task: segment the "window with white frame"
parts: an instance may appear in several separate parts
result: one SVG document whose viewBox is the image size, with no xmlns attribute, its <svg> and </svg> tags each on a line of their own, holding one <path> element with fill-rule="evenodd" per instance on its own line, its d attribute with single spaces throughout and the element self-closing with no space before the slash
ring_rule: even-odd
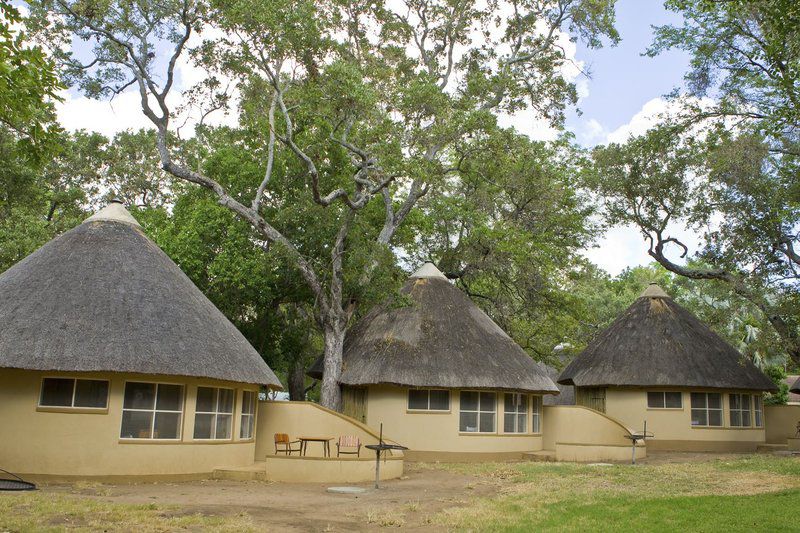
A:
<svg viewBox="0 0 800 533">
<path fill-rule="evenodd" d="M 682 408 L 682 392 L 658 392 L 647 392 L 647 403 L 649 409 L 678 409 Z"/>
<path fill-rule="evenodd" d="M 254 435 L 254 430 L 256 403 L 256 393 L 252 391 L 243 391 L 242 396 L 242 409 L 241 414 L 240 437 L 242 439 L 252 439 Z"/>
<path fill-rule="evenodd" d="M 492 392 L 462 391 L 460 394 L 460 417 L 459 430 L 462 432 L 475 432 L 490 433 L 495 432 L 496 402 L 496 393 Z"/>
<path fill-rule="evenodd" d="M 527 395 L 518 393 L 504 393 L 504 424 L 503 431 L 506 433 L 525 433 L 527 430 L 528 404 L 528 399 Z"/>
<path fill-rule="evenodd" d="M 231 438 L 234 404 L 234 389 L 206 387 L 197 387 L 197 395 L 194 434 L 194 439 L 226 440 Z"/>
<path fill-rule="evenodd" d="M 45 407 L 82 408 L 91 409 L 106 409 L 108 405 L 109 384 L 107 380 L 80 379 L 74 378 L 43 378 L 38 406 Z"/>
<path fill-rule="evenodd" d="M 136 382 L 126 382 L 125 389 L 120 437 L 124 439 L 162 439 L 177 440 L 181 438 L 181 429 L 183 410 L 183 385 L 171 384 Z"/>
<path fill-rule="evenodd" d="M 450 394 L 449 390 L 428 389 L 409 389 L 408 394 L 408 410 L 450 411 Z"/>
<path fill-rule="evenodd" d="M 755 427 L 763 427 L 763 410 L 762 395 L 753 395 L 754 419 Z"/>
<path fill-rule="evenodd" d="M 532 433 L 541 433 L 541 422 L 542 400 L 542 396 L 532 396 Z"/>
<path fill-rule="evenodd" d="M 751 427 L 751 395 L 747 394 L 729 394 L 729 407 L 730 425 L 733 427 Z"/>
<path fill-rule="evenodd" d="M 719 427 L 723 426 L 722 403 L 721 393 L 691 393 L 690 397 L 691 403 L 691 426 Z"/>
</svg>

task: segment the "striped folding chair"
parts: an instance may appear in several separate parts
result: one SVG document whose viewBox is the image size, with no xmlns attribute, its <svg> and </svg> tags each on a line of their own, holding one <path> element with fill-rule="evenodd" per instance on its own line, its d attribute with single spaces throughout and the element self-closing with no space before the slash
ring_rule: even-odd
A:
<svg viewBox="0 0 800 533">
<path fill-rule="evenodd" d="M 360 452 L 361 444 L 360 439 L 356 436 L 349 435 L 345 436 L 340 436 L 337 443 L 337 458 L 342 454 L 354 454 L 360 457 Z"/>
</svg>

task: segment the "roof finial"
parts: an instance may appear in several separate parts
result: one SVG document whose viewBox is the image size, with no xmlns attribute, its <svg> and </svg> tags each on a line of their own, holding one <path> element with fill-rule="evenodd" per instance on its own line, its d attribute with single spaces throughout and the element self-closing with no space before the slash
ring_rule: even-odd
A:
<svg viewBox="0 0 800 533">
<path fill-rule="evenodd" d="M 669 296 L 658 284 L 654 282 L 650 282 L 647 288 L 641 293 L 640 297 L 661 298 L 669 298 Z"/>
<path fill-rule="evenodd" d="M 428 261 L 423 264 L 419 269 L 410 276 L 410 278 L 433 278 L 448 279 L 444 275 L 432 262 Z"/>
<path fill-rule="evenodd" d="M 107 206 L 85 220 L 85 222 L 102 221 L 109 221 L 125 223 L 138 227 L 140 227 L 140 225 L 136 219 L 130 214 L 124 206 L 122 200 L 116 197 L 112 197 L 109 201 Z"/>
</svg>

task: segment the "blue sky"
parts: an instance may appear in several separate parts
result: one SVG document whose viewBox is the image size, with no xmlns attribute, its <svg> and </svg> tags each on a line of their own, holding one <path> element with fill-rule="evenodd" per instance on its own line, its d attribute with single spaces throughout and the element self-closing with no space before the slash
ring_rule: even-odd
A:
<svg viewBox="0 0 800 533">
<path fill-rule="evenodd" d="M 580 117 L 575 111 L 568 114 L 567 127 L 575 133 L 578 141 L 585 145 L 594 144 L 598 141 L 587 134 L 587 122 L 594 119 L 609 133 L 630 122 L 632 118 L 648 101 L 666 94 L 682 83 L 682 77 L 688 66 L 689 56 L 680 51 L 671 51 L 652 58 L 641 56 L 653 40 L 652 26 L 680 22 L 680 17 L 663 9 L 663 0 L 620 0 L 617 4 L 617 27 L 622 39 L 618 46 L 592 50 L 579 43 L 576 55 L 577 59 L 584 61 L 592 75 L 588 82 L 589 95 L 581 100 L 579 107 L 584 113 Z"/>
</svg>

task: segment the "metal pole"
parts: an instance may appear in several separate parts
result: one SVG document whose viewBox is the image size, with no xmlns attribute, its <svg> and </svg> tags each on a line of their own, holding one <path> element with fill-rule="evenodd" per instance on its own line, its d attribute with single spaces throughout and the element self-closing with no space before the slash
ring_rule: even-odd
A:
<svg viewBox="0 0 800 533">
<path fill-rule="evenodd" d="M 375 489 L 379 489 L 380 469 L 380 459 L 381 451 L 380 446 L 383 444 L 382 439 L 382 423 L 380 424 L 379 443 L 379 447 L 376 451 L 376 472 L 375 485 Z"/>
</svg>

